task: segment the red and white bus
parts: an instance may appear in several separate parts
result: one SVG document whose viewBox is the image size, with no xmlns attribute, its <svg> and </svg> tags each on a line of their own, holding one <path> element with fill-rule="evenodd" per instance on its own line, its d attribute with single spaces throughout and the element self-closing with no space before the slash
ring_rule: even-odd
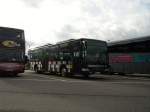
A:
<svg viewBox="0 0 150 112">
<path fill-rule="evenodd" d="M 20 29 L 10 28 L 4 27 L 0 27 L 0 73 L 12 73 L 10 74 L 17 75 L 18 73 L 22 73 L 24 72 L 26 59 L 25 52 L 25 44 L 24 31 Z"/>
</svg>

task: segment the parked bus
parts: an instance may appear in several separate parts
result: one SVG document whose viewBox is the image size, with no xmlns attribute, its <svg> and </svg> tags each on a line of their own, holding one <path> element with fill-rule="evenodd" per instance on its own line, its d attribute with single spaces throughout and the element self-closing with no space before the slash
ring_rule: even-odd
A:
<svg viewBox="0 0 150 112">
<path fill-rule="evenodd" d="M 25 68 L 25 59 L 26 61 L 25 56 L 25 44 L 24 31 L 19 29 L 9 28 L 4 27 L 0 27 L 0 73 L 10 73 L 14 75 L 17 75 L 19 73 L 23 73 Z"/>
<path fill-rule="evenodd" d="M 81 39 L 76 39 L 78 40 L 71 39 L 66 41 L 60 42 L 54 45 L 49 44 L 47 45 L 36 48 L 34 50 L 30 50 L 29 53 L 31 69 L 36 71 L 37 72 L 47 72 L 60 74 L 63 76 L 72 75 L 76 73 L 81 74 L 87 77 L 90 74 L 97 72 L 104 72 L 105 70 L 108 66 L 108 59 L 107 48 L 107 44 L 105 41 L 90 39 L 83 38 Z"/>
<path fill-rule="evenodd" d="M 131 73 L 150 73 L 150 36 L 146 36 L 148 37 L 144 37 L 132 39 L 121 41 L 116 42 L 112 42 L 108 44 L 109 57 L 109 61 L 111 69 L 110 68 L 111 73 L 120 73 L 124 74 Z"/>
</svg>

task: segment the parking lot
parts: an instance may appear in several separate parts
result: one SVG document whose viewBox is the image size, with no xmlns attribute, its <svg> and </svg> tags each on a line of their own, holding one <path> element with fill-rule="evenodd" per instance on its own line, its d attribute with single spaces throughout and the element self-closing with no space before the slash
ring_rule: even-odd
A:
<svg viewBox="0 0 150 112">
<path fill-rule="evenodd" d="M 17 77 L 4 76 L 4 75 L 0 77 L 0 111 L 7 112 L 65 112 L 150 112 L 150 78 L 144 77 L 134 77 L 114 75 L 108 76 L 110 75 L 102 75 L 98 74 L 87 79 L 77 76 L 69 78 L 62 77 L 49 75 L 37 74 L 31 71 L 27 71 L 23 74 L 21 74 Z"/>
</svg>

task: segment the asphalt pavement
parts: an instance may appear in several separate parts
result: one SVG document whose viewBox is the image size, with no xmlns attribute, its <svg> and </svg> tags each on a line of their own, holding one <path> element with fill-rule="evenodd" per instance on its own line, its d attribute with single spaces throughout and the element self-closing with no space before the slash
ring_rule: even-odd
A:
<svg viewBox="0 0 150 112">
<path fill-rule="evenodd" d="M 133 77 L 114 75 L 108 76 L 110 75 L 95 75 L 88 79 L 84 79 L 83 77 L 78 76 L 67 78 L 57 76 L 49 75 L 37 74 L 31 71 L 27 71 L 21 75 L 20 73 L 18 77 L 4 76 L 0 76 L 0 112 L 150 112 L 150 78 L 144 77 Z"/>
</svg>

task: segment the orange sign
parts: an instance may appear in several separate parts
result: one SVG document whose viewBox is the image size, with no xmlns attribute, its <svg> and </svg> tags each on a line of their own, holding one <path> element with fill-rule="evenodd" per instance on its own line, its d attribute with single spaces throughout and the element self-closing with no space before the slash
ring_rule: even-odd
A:
<svg viewBox="0 0 150 112">
<path fill-rule="evenodd" d="M 5 40 L 7 41 L 3 41 L 2 44 L 6 47 L 16 47 L 17 43 L 13 41 L 9 40 Z"/>
</svg>

